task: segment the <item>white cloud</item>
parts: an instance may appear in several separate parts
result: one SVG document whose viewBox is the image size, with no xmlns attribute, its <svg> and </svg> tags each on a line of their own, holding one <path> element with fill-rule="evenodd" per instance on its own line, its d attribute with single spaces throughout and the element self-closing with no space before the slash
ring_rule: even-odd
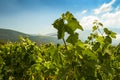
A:
<svg viewBox="0 0 120 80">
<path fill-rule="evenodd" d="M 93 25 L 94 20 L 99 20 L 100 21 L 98 17 L 96 16 L 85 16 L 87 17 L 83 17 L 80 21 L 81 26 L 82 25 L 84 29 L 91 29 Z"/>
<path fill-rule="evenodd" d="M 112 0 L 112 1 L 108 3 L 104 3 L 100 8 L 94 10 L 95 15 L 96 14 L 99 14 L 104 12 L 108 12 L 112 10 L 112 4 L 114 4 L 115 0 Z"/>
<path fill-rule="evenodd" d="M 87 10 L 84 10 L 80 13 L 83 14 L 87 13 Z"/>
<path fill-rule="evenodd" d="M 81 18 L 80 23 L 85 29 L 91 29 L 93 21 L 96 20 L 97 20 L 103 23 L 104 27 L 111 28 L 116 28 L 120 29 L 120 10 L 113 12 L 109 12 L 105 13 L 100 16 L 94 16 L 96 15 L 89 16 L 85 16 Z"/>
<path fill-rule="evenodd" d="M 104 25 L 110 27 L 116 28 L 120 28 L 120 11 L 116 11 L 116 12 L 109 13 L 111 12 L 109 12 L 102 15 L 101 19 L 104 20 Z"/>
<path fill-rule="evenodd" d="M 120 34 L 117 34 L 116 37 L 116 39 L 113 39 L 113 43 L 114 45 L 118 45 L 120 42 Z"/>
<path fill-rule="evenodd" d="M 116 36 L 116 40 L 120 40 L 120 34 L 117 34 Z"/>
<path fill-rule="evenodd" d="M 89 15 L 87 16 L 83 15 L 85 16 L 77 17 L 77 18 L 81 19 L 79 20 L 81 25 L 82 25 L 84 29 L 91 29 L 91 28 L 93 25 L 93 21 L 96 20 L 97 20 L 103 23 L 104 27 L 110 28 L 115 29 L 113 28 L 120 29 L 120 6 L 118 6 L 112 9 L 112 4 L 114 4 L 115 0 L 112 0 L 112 1 L 108 3 L 104 3 L 99 9 L 96 9 L 96 14 L 99 14 L 101 15 L 97 15 L 94 14 L 90 16 Z M 81 13 L 86 13 L 87 14 L 89 13 L 85 10 L 83 10 L 80 14 L 80 11 L 78 15 L 81 15 Z M 100 13 L 103 13 L 101 14 Z"/>
<path fill-rule="evenodd" d="M 77 18 L 81 18 L 84 14 L 85 16 L 87 12 L 87 10 L 83 10 L 83 11 L 75 13 L 75 15 Z"/>
<path fill-rule="evenodd" d="M 114 9 L 117 11 L 120 10 L 120 6 L 118 6 Z"/>
</svg>

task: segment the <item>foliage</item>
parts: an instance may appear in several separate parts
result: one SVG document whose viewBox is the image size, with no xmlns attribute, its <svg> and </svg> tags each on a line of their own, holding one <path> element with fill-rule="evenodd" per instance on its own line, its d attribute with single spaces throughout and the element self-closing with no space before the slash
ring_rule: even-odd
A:
<svg viewBox="0 0 120 80">
<path fill-rule="evenodd" d="M 27 38 L 21 38 L 20 41 L 22 42 L 16 42 L 14 43 L 10 42 L 3 45 L 0 45 L 0 80 L 119 80 L 120 78 L 120 44 L 116 46 L 111 45 L 112 41 L 113 40 L 111 39 L 116 37 L 116 33 L 108 29 L 103 27 L 103 24 L 96 20 L 93 24 L 94 24 L 92 31 L 85 42 L 82 42 L 79 38 L 79 33 L 76 32 L 77 29 L 82 30 L 83 30 L 82 26 L 79 23 L 70 12 L 66 12 L 65 14 L 62 14 L 62 17 L 56 20 L 53 24 L 54 28 L 58 29 L 58 39 L 63 39 L 64 43 L 62 46 L 62 44 L 58 44 L 56 45 L 51 43 L 38 46 L 37 47 L 36 43 L 31 41 Z M 68 38 L 65 41 L 65 33 L 69 34 Z"/>
</svg>

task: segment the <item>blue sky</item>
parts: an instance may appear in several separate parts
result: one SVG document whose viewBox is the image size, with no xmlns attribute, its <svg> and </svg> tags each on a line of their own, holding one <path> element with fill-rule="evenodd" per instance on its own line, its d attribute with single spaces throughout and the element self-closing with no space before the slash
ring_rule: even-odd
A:
<svg viewBox="0 0 120 80">
<path fill-rule="evenodd" d="M 53 29 L 52 24 L 55 20 L 56 19 L 60 17 L 63 12 L 64 14 L 67 10 L 68 11 L 72 12 L 75 16 L 80 22 L 83 26 L 84 29 L 91 29 L 92 24 L 92 20 L 93 21 L 96 19 L 102 22 L 105 26 L 118 32 L 118 37 L 120 37 L 119 33 L 120 27 L 120 0 L 0 0 L 0 28 L 3 28 L 15 30 L 26 33 L 31 34 L 41 34 L 43 35 L 55 32 L 55 29 Z"/>
</svg>

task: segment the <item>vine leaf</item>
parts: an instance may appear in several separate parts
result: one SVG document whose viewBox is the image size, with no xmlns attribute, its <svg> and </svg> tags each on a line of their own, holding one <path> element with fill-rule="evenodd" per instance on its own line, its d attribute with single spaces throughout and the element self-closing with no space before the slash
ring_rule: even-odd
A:
<svg viewBox="0 0 120 80">
<path fill-rule="evenodd" d="M 78 33 L 74 33 L 76 34 L 71 34 L 67 39 L 66 41 L 69 43 L 73 44 L 74 46 L 76 41 L 77 43 L 78 39 Z"/>
<path fill-rule="evenodd" d="M 111 38 L 116 38 L 116 33 L 112 31 L 107 29 L 108 28 L 104 28 L 104 31 L 107 35 L 113 37 Z"/>
<path fill-rule="evenodd" d="M 112 39 L 108 36 L 105 37 L 105 42 L 111 44 L 112 43 Z"/>
<path fill-rule="evenodd" d="M 62 16 L 53 23 L 53 27 L 58 30 L 58 39 L 63 39 L 65 35 L 65 31 L 66 32 L 71 35 L 73 35 L 77 29 L 79 29 L 83 31 L 83 29 L 81 25 L 79 23 L 75 17 L 74 19 L 74 17 L 71 13 L 67 11 L 67 12 L 62 14 Z"/>
<path fill-rule="evenodd" d="M 55 29 L 59 30 L 58 31 L 57 34 L 58 32 L 58 39 L 63 39 L 64 37 L 64 33 L 65 35 L 64 31 L 65 33 L 64 23 L 63 19 L 57 19 L 53 24 Z"/>
<path fill-rule="evenodd" d="M 97 42 L 93 45 L 92 49 L 95 51 L 99 48 L 100 48 L 100 44 L 101 43 Z"/>
</svg>

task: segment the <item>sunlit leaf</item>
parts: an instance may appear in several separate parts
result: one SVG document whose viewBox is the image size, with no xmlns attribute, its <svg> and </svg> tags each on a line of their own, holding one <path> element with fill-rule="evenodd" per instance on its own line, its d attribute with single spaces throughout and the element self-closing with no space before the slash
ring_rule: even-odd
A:
<svg viewBox="0 0 120 80">
<path fill-rule="evenodd" d="M 111 44 L 112 43 L 112 39 L 108 36 L 105 37 L 105 42 Z"/>
<path fill-rule="evenodd" d="M 74 45 L 78 40 L 78 33 L 74 33 L 76 34 L 71 34 L 66 41 L 69 43 L 73 44 Z"/>
<path fill-rule="evenodd" d="M 102 27 L 103 27 L 103 24 L 99 22 L 98 24 Z"/>
<path fill-rule="evenodd" d="M 92 30 L 94 33 L 95 29 L 96 31 L 98 27 L 96 26 L 91 27 L 93 28 Z"/>
</svg>

